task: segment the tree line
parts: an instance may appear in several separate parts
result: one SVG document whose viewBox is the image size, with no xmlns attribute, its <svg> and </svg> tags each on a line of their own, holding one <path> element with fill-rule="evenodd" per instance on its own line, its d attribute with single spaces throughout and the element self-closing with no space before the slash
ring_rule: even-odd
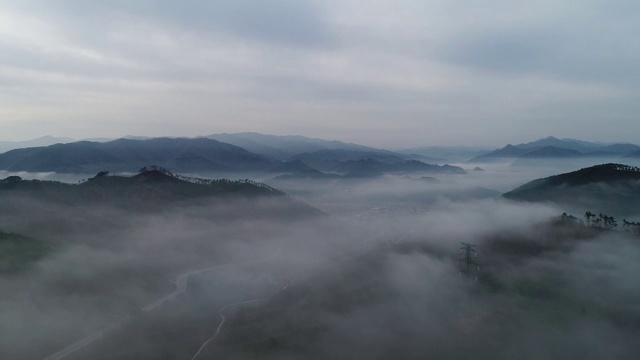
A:
<svg viewBox="0 0 640 360">
<path fill-rule="evenodd" d="M 284 195 L 284 192 L 281 191 L 263 183 L 248 179 L 240 179 L 236 180 L 224 179 L 207 179 L 195 177 L 192 177 L 174 173 L 167 169 L 156 165 L 148 165 L 150 166 L 145 166 L 139 169 L 138 173 L 143 173 L 149 171 L 158 171 L 170 177 L 180 180 L 196 184 L 205 185 L 214 185 L 247 184 L 268 190 L 272 192 Z"/>
<path fill-rule="evenodd" d="M 566 212 L 559 216 L 558 218 L 561 222 L 578 225 L 579 224 L 602 229 L 614 229 L 618 227 L 618 221 L 612 216 L 600 213 L 597 215 L 588 210 L 584 215 L 585 222 L 575 216 L 566 213 Z M 640 222 L 634 222 L 623 219 L 622 222 L 622 226 L 623 230 L 628 232 L 631 231 L 640 236 Z"/>
</svg>

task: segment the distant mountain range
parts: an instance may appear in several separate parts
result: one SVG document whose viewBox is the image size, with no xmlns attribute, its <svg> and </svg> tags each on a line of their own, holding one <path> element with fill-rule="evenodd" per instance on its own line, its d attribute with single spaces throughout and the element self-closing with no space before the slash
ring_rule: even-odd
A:
<svg viewBox="0 0 640 360">
<path fill-rule="evenodd" d="M 389 151 L 362 151 L 352 150 L 336 149 L 334 150 L 323 150 L 315 152 L 296 155 L 292 159 L 300 161 L 311 167 L 327 173 L 342 175 L 348 177 L 360 177 L 375 176 L 383 174 L 416 173 L 441 173 L 462 174 L 467 173 L 463 169 L 455 166 L 429 164 L 416 160 L 409 159 L 402 154 L 393 153 Z"/>
<path fill-rule="evenodd" d="M 508 144 L 504 147 L 473 158 L 467 163 L 490 163 L 510 161 L 516 160 L 513 165 L 529 165 L 540 159 L 544 160 L 557 159 L 571 159 L 599 157 L 621 158 L 636 153 L 640 153 L 640 146 L 625 143 L 607 145 L 572 139 L 558 139 L 552 136 L 532 142 L 515 145 Z"/>
<path fill-rule="evenodd" d="M 534 202 L 552 202 L 564 205 L 569 205 L 585 211 L 590 210 L 600 212 L 612 212 L 618 214 L 640 214 L 640 168 L 611 163 L 609 164 L 598 165 L 572 172 L 535 180 L 504 194 L 505 198 L 516 200 Z"/>
<path fill-rule="evenodd" d="M 0 153 L 19 148 L 36 147 L 47 146 L 60 143 L 68 143 L 76 141 L 75 139 L 64 137 L 43 136 L 35 139 L 23 141 L 0 141 Z"/>
<path fill-rule="evenodd" d="M 598 144 L 580 140 L 564 138 L 565 139 L 559 139 L 552 136 L 547 137 L 532 142 L 516 145 L 517 147 L 525 149 L 536 149 L 544 147 L 553 147 L 562 148 L 580 151 L 588 151 L 600 147 Z"/>
<path fill-rule="evenodd" d="M 627 156 L 627 157 L 632 158 L 640 158 L 640 150 L 633 152 L 628 155 Z"/>
<path fill-rule="evenodd" d="M 356 144 L 333 141 L 294 135 L 279 136 L 263 134 L 252 132 L 230 134 L 226 133 L 209 135 L 205 137 L 241 147 L 251 152 L 279 160 L 286 160 L 298 154 L 305 153 L 311 153 L 326 150 L 348 150 L 366 152 L 384 152 L 393 153 L 389 151 Z"/>
<path fill-rule="evenodd" d="M 431 157 L 426 154 L 460 158 L 465 155 L 475 156 L 467 163 L 480 163 L 511 162 L 513 166 L 535 166 L 541 164 L 575 165 L 578 159 L 605 159 L 609 161 L 625 158 L 640 158 L 640 146 L 629 144 L 601 144 L 571 139 L 544 138 L 533 142 L 507 146 L 478 156 L 483 151 L 473 147 L 429 147 L 409 149 L 397 152 L 355 144 L 293 135 L 280 136 L 246 132 L 233 134 L 217 134 L 196 138 L 150 138 L 129 136 L 125 138 L 108 141 L 72 141 L 68 138 L 45 137 L 27 142 L 10 144 L 38 145 L 11 150 L 0 154 L 0 170 L 11 171 L 74 173 L 91 174 L 105 170 L 116 172 L 136 172 L 141 166 L 156 165 L 184 173 L 272 173 L 276 176 L 303 178 L 369 177 L 387 174 L 428 173 L 464 174 L 463 168 L 447 165 L 442 158 Z"/>
<path fill-rule="evenodd" d="M 356 177 L 365 177 L 404 173 L 466 173 L 462 168 L 428 164 L 404 154 L 353 144 L 294 136 L 277 136 L 252 133 L 224 134 L 210 136 L 240 144 L 254 151 L 236 145 L 207 137 L 197 138 L 120 139 L 106 142 L 83 141 L 11 150 L 0 155 L 0 170 L 10 171 L 73 173 L 90 174 L 105 170 L 116 172 L 134 172 L 146 165 L 156 165 L 184 173 L 245 173 L 264 172 L 295 177 L 333 178 L 341 176 Z"/>
<path fill-rule="evenodd" d="M 158 165 L 180 172 L 199 171 L 203 170 L 216 171 L 265 170 L 271 166 L 270 160 L 233 145 L 219 142 L 211 139 L 156 138 L 147 140 L 139 140 L 121 139 L 103 143 L 85 141 L 63 144 L 12 150 L 0 155 L 0 169 L 10 171 L 77 173 L 94 173 L 105 170 L 123 172 L 133 172 L 146 165 Z"/>
<path fill-rule="evenodd" d="M 397 150 L 396 152 L 409 156 L 412 156 L 419 161 L 421 156 L 431 160 L 426 162 L 442 164 L 443 163 L 461 163 L 478 156 L 486 154 L 490 151 L 490 148 L 477 146 L 425 146 L 421 147 L 417 147 Z"/>
<path fill-rule="evenodd" d="M 117 140 L 116 138 L 106 138 L 102 137 L 98 138 L 88 138 L 80 140 L 68 137 L 56 137 L 48 135 L 34 139 L 22 141 L 0 141 L 0 153 L 6 152 L 11 150 L 32 147 L 40 147 L 58 144 L 65 144 L 79 141 L 102 142 L 107 142 Z M 123 137 L 123 139 L 142 140 L 152 139 L 149 137 L 128 135 Z"/>
</svg>

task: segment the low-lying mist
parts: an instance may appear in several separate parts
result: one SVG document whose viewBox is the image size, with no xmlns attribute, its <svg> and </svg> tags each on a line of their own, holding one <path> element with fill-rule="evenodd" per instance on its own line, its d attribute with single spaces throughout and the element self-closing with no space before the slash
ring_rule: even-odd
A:
<svg viewBox="0 0 640 360">
<path fill-rule="evenodd" d="M 595 239 L 591 242 L 577 246 L 569 253 L 552 253 L 490 270 L 500 288 L 490 288 L 481 279 L 478 284 L 459 275 L 454 263 L 448 259 L 417 252 L 388 255 L 375 275 L 382 277 L 371 286 L 376 288 L 374 294 L 389 294 L 360 307 L 344 312 L 326 311 L 324 329 L 310 358 L 395 358 L 412 359 L 435 358 L 456 359 L 471 356 L 481 359 L 543 359 L 552 358 L 575 359 L 633 359 L 640 347 L 636 340 L 640 327 L 637 299 L 640 294 L 640 283 L 631 276 L 638 266 L 631 257 L 639 255 L 638 246 L 629 239 L 614 236 Z"/>
<path fill-rule="evenodd" d="M 554 205 L 520 203 L 499 199 L 500 194 L 537 177 L 546 176 L 535 169 L 524 172 L 499 168 L 462 175 L 415 176 L 352 180 L 267 181 L 272 185 L 328 214 L 302 217 L 282 210 L 288 206 L 281 198 L 235 198 L 144 212 L 110 206 L 49 205 L 34 199 L 21 201 L 19 208 L 1 210 L 0 229 L 47 242 L 51 251 L 18 273 L 0 274 L 0 359 L 42 359 L 121 320 L 125 324 L 64 359 L 191 359 L 201 345 L 214 334 L 220 320 L 218 311 L 227 304 L 255 300 L 266 302 L 230 310 L 220 337 L 208 345 L 199 358 L 318 359 L 390 358 L 407 359 L 429 358 L 530 359 L 634 359 L 640 348 L 636 340 L 640 329 L 640 281 L 637 276 L 640 239 L 629 232 L 599 229 L 551 220 L 567 210 Z M 457 262 L 461 242 L 476 244 L 480 269 L 469 277 L 461 275 Z M 207 268 L 190 276 L 183 291 L 166 301 L 161 299 L 180 290 L 179 275 Z"/>
</svg>

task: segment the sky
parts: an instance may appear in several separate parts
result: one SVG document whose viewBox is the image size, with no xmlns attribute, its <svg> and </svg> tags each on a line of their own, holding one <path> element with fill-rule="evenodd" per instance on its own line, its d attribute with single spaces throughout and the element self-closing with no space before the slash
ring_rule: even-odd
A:
<svg viewBox="0 0 640 360">
<path fill-rule="evenodd" d="M 595 141 L 622 141 L 638 143 L 640 103 L 640 1 L 553 0 L 515 1 L 399 0 L 262 0 L 205 1 L 141 0 L 86 1 L 82 0 L 0 0 L 0 140 L 24 140 L 46 135 L 80 138 L 134 136 L 201 136 L 215 133 L 253 131 L 280 135 L 295 134 L 387 147 L 403 147 L 437 145 L 498 145 L 530 141 L 549 135 Z"/>
</svg>

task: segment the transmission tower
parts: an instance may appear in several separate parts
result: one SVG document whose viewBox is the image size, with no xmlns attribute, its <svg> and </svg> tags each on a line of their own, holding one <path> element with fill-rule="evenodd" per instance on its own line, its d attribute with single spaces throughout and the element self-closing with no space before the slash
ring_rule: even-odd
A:
<svg viewBox="0 0 640 360">
<path fill-rule="evenodd" d="M 460 248 L 459 252 L 460 256 L 458 259 L 457 263 L 460 269 L 460 275 L 464 274 L 466 276 L 470 276 L 475 275 L 475 281 L 477 282 L 478 278 L 476 273 L 480 271 L 480 266 L 476 259 L 477 259 L 477 253 L 475 249 L 475 245 L 467 243 L 461 242 L 462 246 Z"/>
</svg>

